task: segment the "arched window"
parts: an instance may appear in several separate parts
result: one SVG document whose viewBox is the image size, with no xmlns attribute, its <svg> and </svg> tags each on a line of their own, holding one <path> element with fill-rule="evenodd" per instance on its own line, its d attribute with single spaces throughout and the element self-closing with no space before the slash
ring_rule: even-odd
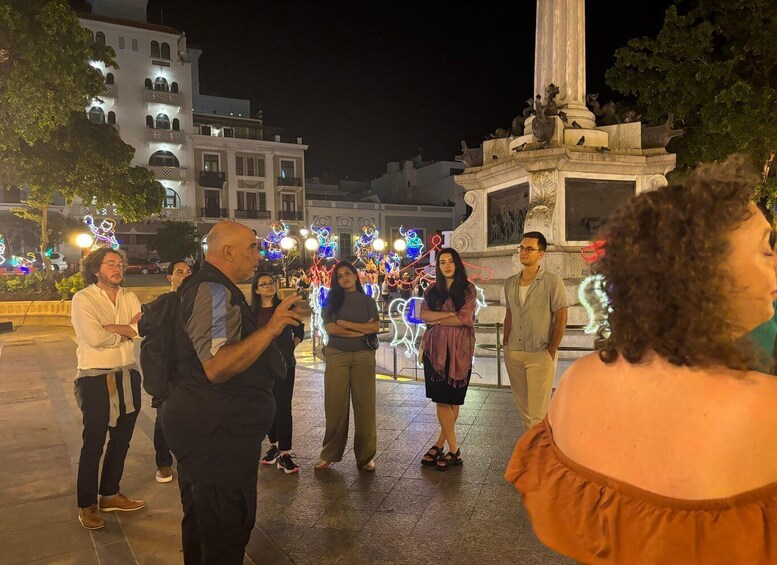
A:
<svg viewBox="0 0 777 565">
<path fill-rule="evenodd" d="M 157 151 L 149 157 L 149 166 L 179 167 L 179 161 L 173 153 L 169 151 Z"/>
<path fill-rule="evenodd" d="M 154 128 L 154 121 L 152 116 L 148 115 L 146 117 L 146 127 L 152 129 Z"/>
<path fill-rule="evenodd" d="M 150 51 L 151 57 L 160 57 L 160 46 L 158 42 L 156 41 L 151 41 L 150 46 Z"/>
<path fill-rule="evenodd" d="M 169 85 L 166 79 L 162 77 L 157 77 L 154 83 L 154 90 L 158 91 L 162 91 L 169 92 Z"/>
<path fill-rule="evenodd" d="M 100 124 L 106 124 L 106 118 L 103 109 L 97 106 L 92 106 L 88 113 L 88 118 L 91 123 Z"/>
<path fill-rule="evenodd" d="M 169 60 L 170 58 L 170 46 L 168 43 L 164 42 L 161 45 L 161 58 Z"/>
<path fill-rule="evenodd" d="M 181 201 L 180 197 L 174 189 L 166 187 L 166 191 L 165 202 L 164 207 L 169 208 L 181 208 Z"/>
<path fill-rule="evenodd" d="M 95 40 L 94 34 L 91 30 L 87 29 L 86 30 L 90 35 L 92 44 Z"/>
<path fill-rule="evenodd" d="M 113 73 L 108 73 L 106 74 L 105 79 L 105 83 L 109 85 L 114 85 L 115 81 Z"/>
<path fill-rule="evenodd" d="M 174 118 L 172 122 L 172 129 L 176 131 L 180 131 L 180 122 L 178 118 Z"/>
<path fill-rule="evenodd" d="M 111 111 L 109 111 L 107 117 L 107 123 L 110 125 L 115 125 L 116 123 L 116 117 L 115 112 Z"/>
<path fill-rule="evenodd" d="M 147 78 L 144 82 L 144 88 L 147 90 L 153 90 L 153 85 L 151 79 Z"/>
<path fill-rule="evenodd" d="M 156 116 L 156 120 L 155 124 L 157 129 L 170 129 L 171 126 L 169 117 L 165 113 L 161 113 Z"/>
<path fill-rule="evenodd" d="M 95 36 L 95 43 L 99 45 L 105 46 L 106 45 L 106 41 L 105 34 L 102 32 L 97 32 Z"/>
<path fill-rule="evenodd" d="M 178 83 L 176 82 L 172 82 L 171 85 L 171 92 L 176 93 L 178 93 Z"/>
</svg>

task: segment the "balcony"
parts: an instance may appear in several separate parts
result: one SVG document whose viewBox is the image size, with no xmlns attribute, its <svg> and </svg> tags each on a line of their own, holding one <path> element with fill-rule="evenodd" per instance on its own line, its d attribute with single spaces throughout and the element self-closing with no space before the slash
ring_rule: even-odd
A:
<svg viewBox="0 0 777 565">
<path fill-rule="evenodd" d="M 278 220 L 297 221 L 303 221 L 303 211 L 278 211 Z"/>
<path fill-rule="evenodd" d="M 146 128 L 146 140 L 150 142 L 159 142 L 183 144 L 185 140 L 184 132 L 170 129 L 160 129 Z"/>
<path fill-rule="evenodd" d="M 299 177 L 277 177 L 277 186 L 296 187 L 303 187 L 303 179 Z"/>
<path fill-rule="evenodd" d="M 118 88 L 116 84 L 105 84 L 102 91 L 101 96 L 118 99 Z"/>
<path fill-rule="evenodd" d="M 182 93 L 178 93 L 154 90 L 144 89 L 144 103 L 151 103 L 164 104 L 174 106 L 181 106 L 183 101 Z"/>
<path fill-rule="evenodd" d="M 183 207 L 179 208 L 163 208 L 159 215 L 161 219 L 172 220 L 189 220 L 193 219 L 193 215 L 191 209 L 188 207 Z"/>
<path fill-rule="evenodd" d="M 187 169 L 182 167 L 162 166 L 147 166 L 154 173 L 157 180 L 168 180 L 185 181 L 187 176 Z"/>
<path fill-rule="evenodd" d="M 223 208 L 203 207 L 205 208 L 201 208 L 201 217 L 206 218 L 228 218 L 228 210 Z"/>
<path fill-rule="evenodd" d="M 200 171 L 199 176 L 199 185 L 205 187 L 222 189 L 226 179 L 226 173 L 222 172 Z"/>
<path fill-rule="evenodd" d="M 271 215 L 270 211 L 264 210 L 246 210 L 234 209 L 234 219 L 271 219 Z"/>
</svg>

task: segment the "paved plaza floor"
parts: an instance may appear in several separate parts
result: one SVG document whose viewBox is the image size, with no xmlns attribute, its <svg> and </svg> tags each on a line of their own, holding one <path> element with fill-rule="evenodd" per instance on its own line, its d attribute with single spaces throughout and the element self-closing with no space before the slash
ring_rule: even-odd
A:
<svg viewBox="0 0 777 565">
<path fill-rule="evenodd" d="M 544 547 L 535 537 L 517 491 L 503 480 L 504 467 L 522 430 L 510 391 L 471 387 L 457 423 L 464 466 L 444 472 L 420 466 L 420 460 L 438 432 L 434 405 L 425 398 L 423 384 L 378 378 L 378 450 L 376 473 L 357 472 L 350 441 L 345 459 L 328 471 L 313 471 L 324 431 L 322 365 L 305 349 L 300 351 L 294 398 L 294 454 L 302 472 L 288 476 L 270 466 L 259 469 L 257 522 L 245 556 L 245 563 L 354 564 L 486 563 L 572 563 Z M 80 412 L 74 400 L 75 346 L 70 328 L 23 328 L 0 337 L 0 481 L 0 564 L 43 563 L 123 565 L 124 564 L 182 564 L 180 529 L 181 510 L 176 482 L 158 485 L 154 479 L 153 425 L 155 414 L 146 396 L 126 462 L 122 491 L 132 497 L 145 499 L 147 507 L 135 513 L 105 514 L 106 528 L 89 532 L 77 523 L 75 476 L 81 442 Z"/>
</svg>

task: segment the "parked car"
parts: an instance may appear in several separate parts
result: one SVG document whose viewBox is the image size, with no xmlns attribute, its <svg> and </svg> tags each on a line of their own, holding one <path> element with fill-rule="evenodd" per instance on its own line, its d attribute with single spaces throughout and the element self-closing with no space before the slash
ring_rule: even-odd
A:
<svg viewBox="0 0 777 565">
<path fill-rule="evenodd" d="M 49 258 L 51 265 L 52 270 L 57 271 L 63 271 L 67 270 L 69 266 L 65 258 L 62 254 L 56 252 L 52 252 Z M 35 253 L 35 260 L 34 264 L 36 268 L 42 270 L 44 263 L 41 257 L 40 253 Z"/>
<path fill-rule="evenodd" d="M 161 272 L 161 268 L 157 264 L 150 261 L 137 258 L 129 258 L 125 267 L 124 274 L 156 274 Z"/>
</svg>

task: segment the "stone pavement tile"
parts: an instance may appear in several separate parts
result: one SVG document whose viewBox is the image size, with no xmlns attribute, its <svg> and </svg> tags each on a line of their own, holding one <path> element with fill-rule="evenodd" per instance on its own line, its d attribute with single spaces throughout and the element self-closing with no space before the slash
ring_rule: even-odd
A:
<svg viewBox="0 0 777 565">
<path fill-rule="evenodd" d="M 172 504 L 160 505 L 151 503 L 147 499 L 147 508 L 131 513 L 125 513 L 119 517 L 124 533 L 135 556 L 139 562 L 146 563 L 155 561 L 159 563 L 173 563 L 178 562 L 182 559 L 181 546 L 182 548 L 180 524 L 182 516 L 180 508 Z"/>
<path fill-rule="evenodd" d="M 115 543 L 95 547 L 100 563 L 109 563 L 112 565 L 133 565 L 137 562 L 127 542 L 123 540 Z"/>
<path fill-rule="evenodd" d="M 375 473 L 360 473 L 349 487 L 349 491 L 371 492 L 386 493 L 390 492 L 398 481 L 400 477 L 390 476 L 385 476 Z"/>
<path fill-rule="evenodd" d="M 52 447 L 60 445 L 61 441 L 56 422 L 51 413 L 51 407 L 48 399 L 11 404 L 0 407 L 0 451 L 6 452 L 18 449 L 26 449 L 33 445 L 37 447 Z"/>
<path fill-rule="evenodd" d="M 0 508 L 25 501 L 29 501 L 67 496 L 75 492 L 75 478 L 69 466 L 64 466 L 60 471 L 65 474 L 35 480 L 21 484 L 0 486 Z"/>
<path fill-rule="evenodd" d="M 280 548 L 264 531 L 254 528 L 245 551 L 248 558 L 255 564 L 275 564 L 280 565 L 293 563 L 286 556 Z M 172 563 L 172 561 L 164 561 L 160 563 Z"/>
<path fill-rule="evenodd" d="M 118 512 L 111 513 L 101 513 L 105 526 L 98 530 L 92 531 L 92 538 L 95 547 L 106 545 L 111 545 L 127 541 L 120 521 Z"/>
<path fill-rule="evenodd" d="M 438 488 L 438 481 L 433 479 L 419 478 L 401 478 L 394 487 L 390 494 L 405 494 L 419 497 L 429 499 L 434 495 Z"/>
<path fill-rule="evenodd" d="M 411 494 L 392 493 L 386 496 L 378 508 L 378 512 L 396 512 L 406 514 L 422 514 L 428 504 L 428 499 Z"/>
<path fill-rule="evenodd" d="M 341 507 L 349 509 L 364 511 L 375 511 L 380 505 L 388 493 L 360 490 L 349 490 L 335 501 L 335 507 Z"/>
<path fill-rule="evenodd" d="M 341 530 L 360 531 L 374 512 L 373 510 L 359 510 L 352 508 L 337 506 L 328 509 L 325 513 L 314 525 L 318 528 L 329 528 Z"/>
<path fill-rule="evenodd" d="M 31 444 L 27 449 L 18 449 L 11 452 L 5 452 L 0 470 L 0 485 L 7 486 L 22 484 L 59 475 L 63 473 L 63 465 L 67 468 L 68 460 L 67 450 L 62 445 L 39 448 Z"/>
<path fill-rule="evenodd" d="M 422 465 L 420 462 L 426 451 L 418 454 L 414 460 L 409 464 L 401 478 L 412 479 L 422 479 L 437 483 L 441 482 L 444 477 L 445 473 L 436 470 L 434 467 Z"/>
<path fill-rule="evenodd" d="M 28 565 L 98 565 L 99 563 L 95 549 L 85 549 L 79 551 L 32 562 Z"/>
<path fill-rule="evenodd" d="M 81 527 L 77 519 L 77 513 L 73 513 L 70 521 L 8 533 L 0 534 L 0 545 L 4 562 L 13 563 L 24 563 L 54 557 L 59 555 L 73 553 L 88 549 L 93 550 L 92 539 L 88 531 Z"/>
<path fill-rule="evenodd" d="M 38 528 L 61 522 L 72 521 L 77 515 L 77 500 L 75 494 L 45 499 L 4 507 L 0 511 L 0 533 L 6 533 L 33 528 Z"/>
<path fill-rule="evenodd" d="M 390 476 L 399 478 L 399 477 L 403 476 L 409 464 L 410 463 L 393 460 L 387 460 L 381 461 L 376 460 L 376 469 L 375 474 L 381 476 Z"/>
<path fill-rule="evenodd" d="M 291 560 L 298 565 L 333 565 L 341 555 L 347 552 L 347 548 L 351 547 L 355 534 L 354 532 L 345 530 L 337 530 L 329 528 L 317 528 L 313 526 L 299 529 L 288 545 L 282 547 Z"/>
</svg>

